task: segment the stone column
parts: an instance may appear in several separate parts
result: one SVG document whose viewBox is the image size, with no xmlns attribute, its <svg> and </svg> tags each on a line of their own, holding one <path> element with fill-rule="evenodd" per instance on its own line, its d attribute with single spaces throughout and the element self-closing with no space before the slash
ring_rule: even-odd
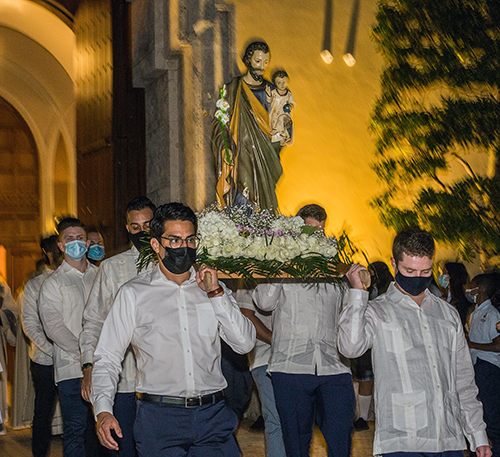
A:
<svg viewBox="0 0 500 457">
<path fill-rule="evenodd" d="M 198 210 L 215 201 L 215 176 L 210 143 L 210 126 L 220 86 L 237 74 L 234 8 L 221 0 L 133 0 L 131 5 L 132 35 L 133 85 L 145 89 L 146 115 L 147 185 L 148 196 L 157 204 L 173 201 L 181 201 Z"/>
</svg>

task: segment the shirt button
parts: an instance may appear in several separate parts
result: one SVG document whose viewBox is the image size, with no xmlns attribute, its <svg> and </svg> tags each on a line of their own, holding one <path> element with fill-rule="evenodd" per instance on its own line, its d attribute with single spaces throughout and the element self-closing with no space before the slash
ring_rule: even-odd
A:
<svg viewBox="0 0 500 457">
<path fill-rule="evenodd" d="M 425 329 L 429 328 L 425 325 L 424 328 Z"/>
<path fill-rule="evenodd" d="M 433 368 L 436 368 L 436 365 L 433 365 Z"/>
<path fill-rule="evenodd" d="M 428 345 L 428 348 L 432 348 L 432 345 Z"/>
<path fill-rule="evenodd" d="M 189 372 L 189 376 L 192 376 L 191 372 Z"/>
<path fill-rule="evenodd" d="M 439 389 L 440 387 L 440 385 L 435 386 Z"/>
<path fill-rule="evenodd" d="M 191 351 L 188 349 L 187 352 L 188 353 Z"/>
<path fill-rule="evenodd" d="M 188 329 L 184 328 L 184 332 L 185 331 Z"/>
</svg>

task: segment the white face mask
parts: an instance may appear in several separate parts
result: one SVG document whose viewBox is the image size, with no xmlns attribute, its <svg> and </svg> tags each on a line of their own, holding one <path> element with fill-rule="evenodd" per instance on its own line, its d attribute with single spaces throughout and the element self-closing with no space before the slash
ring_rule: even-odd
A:
<svg viewBox="0 0 500 457">
<path fill-rule="evenodd" d="M 465 290 L 465 295 L 468 300 L 472 303 L 475 304 L 477 303 L 477 294 L 473 296 L 471 292 L 479 288 L 477 287 L 474 288 Z"/>
</svg>

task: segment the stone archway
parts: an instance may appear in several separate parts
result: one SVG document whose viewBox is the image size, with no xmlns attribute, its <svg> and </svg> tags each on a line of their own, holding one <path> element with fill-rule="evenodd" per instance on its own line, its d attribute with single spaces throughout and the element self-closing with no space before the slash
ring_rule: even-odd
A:
<svg viewBox="0 0 500 457">
<path fill-rule="evenodd" d="M 39 247 L 37 243 L 39 236 L 40 219 L 39 174 L 38 153 L 33 136 L 26 122 L 15 108 L 2 98 L 0 98 L 0 226 L 0 245 L 5 247 L 4 264 L 1 269 L 6 273 L 6 278 L 13 291 L 22 285 L 26 275 L 34 270 L 36 260 L 39 256 Z"/>
</svg>

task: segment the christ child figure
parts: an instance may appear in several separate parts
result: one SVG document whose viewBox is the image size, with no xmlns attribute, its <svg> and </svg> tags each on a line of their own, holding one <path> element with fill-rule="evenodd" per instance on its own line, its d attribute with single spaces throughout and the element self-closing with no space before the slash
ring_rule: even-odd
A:
<svg viewBox="0 0 500 457">
<path fill-rule="evenodd" d="M 294 99 L 288 87 L 288 83 L 289 77 L 285 70 L 278 70 L 273 74 L 272 81 L 275 88 L 271 89 L 268 85 L 266 89 L 266 100 L 271 106 L 270 116 L 271 132 L 271 143 L 279 143 L 278 148 L 287 145 L 293 144 L 293 131 L 292 110 L 295 105 Z"/>
</svg>

